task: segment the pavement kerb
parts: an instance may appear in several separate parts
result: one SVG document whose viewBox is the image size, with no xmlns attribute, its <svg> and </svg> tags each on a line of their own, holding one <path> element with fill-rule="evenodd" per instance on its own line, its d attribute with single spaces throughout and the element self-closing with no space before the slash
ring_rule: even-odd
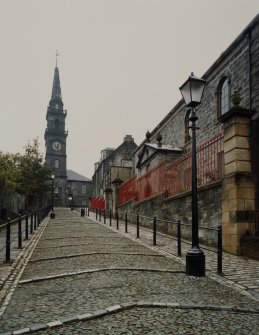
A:
<svg viewBox="0 0 259 335">
<path fill-rule="evenodd" d="M 131 252 L 132 253 L 118 252 L 90 252 L 86 253 L 83 253 L 73 254 L 62 256 L 50 257 L 46 258 L 42 258 L 34 259 L 29 261 L 30 263 L 47 261 L 52 260 L 63 259 L 80 257 L 81 256 L 103 255 L 116 255 L 120 254 L 121 255 L 138 256 L 163 257 L 162 255 L 156 253 L 156 254 L 137 253 Z"/>
<path fill-rule="evenodd" d="M 0 301 L 1 308 L 0 309 L 0 317 L 2 316 L 9 303 L 21 276 L 33 252 L 36 247 L 39 240 L 49 222 L 49 217 L 46 217 L 40 224 L 37 230 L 34 231 L 34 235 L 32 235 L 29 241 L 25 245 L 17 257 L 10 266 L 11 269 L 8 276 L 5 280 L 2 286 L 2 290 L 6 293 Z"/>
<path fill-rule="evenodd" d="M 20 329 L 12 331 L 8 331 L 0 334 L 1 335 L 11 335 L 26 334 L 35 333 L 39 331 L 44 330 L 51 328 L 56 328 L 71 323 L 86 321 L 103 317 L 113 314 L 116 314 L 126 310 L 134 309 L 139 308 L 168 308 L 172 309 L 193 310 L 201 310 L 221 312 L 237 313 L 248 314 L 259 314 L 259 309 L 239 307 L 226 305 L 185 304 L 174 302 L 145 301 L 138 301 L 136 302 L 127 302 L 111 306 L 91 312 L 84 314 L 61 318 L 60 320 L 55 320 L 48 322 L 44 324 L 36 324 Z"/>
<path fill-rule="evenodd" d="M 108 268 L 102 268 L 86 270 L 83 270 L 72 272 L 61 273 L 56 275 L 40 277 L 34 277 L 32 278 L 19 281 L 19 285 L 27 284 L 48 280 L 61 278 L 66 277 L 75 276 L 85 274 L 89 274 L 101 272 L 116 271 L 122 271 L 149 272 L 164 273 L 168 273 L 175 274 L 184 273 L 184 271 L 177 270 L 163 269 L 159 269 L 139 268 L 131 268 L 115 267 L 112 267 Z"/>
</svg>

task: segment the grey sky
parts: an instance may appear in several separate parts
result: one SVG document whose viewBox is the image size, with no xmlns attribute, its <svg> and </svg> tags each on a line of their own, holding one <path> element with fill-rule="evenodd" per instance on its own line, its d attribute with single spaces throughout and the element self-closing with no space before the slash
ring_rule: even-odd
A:
<svg viewBox="0 0 259 335">
<path fill-rule="evenodd" d="M 91 178 L 94 172 L 94 162 L 99 160 L 101 150 L 106 147 L 116 147 L 122 143 L 123 137 L 127 134 L 131 134 L 138 145 L 143 140 L 147 129 L 152 130 L 181 98 L 178 88 L 192 71 L 198 76 L 202 76 L 209 67 L 259 12 L 259 0 L 253 0 L 8 0 L 0 0 L 0 41 L 1 45 L 0 66 L 0 151 L 21 152 L 28 141 L 38 136 L 45 156 L 44 139 L 47 106 L 50 100 L 55 63 L 55 53 L 57 48 L 60 54 L 58 61 L 63 101 L 68 112 L 66 127 L 69 132 L 67 143 L 68 167 L 87 177 Z"/>
</svg>

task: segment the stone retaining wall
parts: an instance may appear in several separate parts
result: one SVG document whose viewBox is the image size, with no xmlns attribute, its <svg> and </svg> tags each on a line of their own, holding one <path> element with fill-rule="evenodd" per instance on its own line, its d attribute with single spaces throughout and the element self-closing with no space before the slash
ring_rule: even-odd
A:
<svg viewBox="0 0 259 335">
<path fill-rule="evenodd" d="M 128 212 L 128 218 L 130 222 L 136 223 L 136 216 L 138 212 L 140 216 L 140 226 L 152 228 L 153 224 L 152 217 L 157 216 L 157 229 L 162 232 L 176 235 L 177 229 L 177 224 L 160 221 L 161 220 L 175 221 L 180 220 L 182 224 L 182 234 L 183 238 L 191 239 L 191 226 L 184 226 L 184 224 L 191 225 L 192 217 L 191 194 L 190 192 L 181 195 L 165 199 L 163 194 L 153 197 L 141 202 L 131 201 L 119 208 L 120 213 Z M 199 226 L 207 228 L 213 228 L 217 229 L 218 225 L 221 224 L 221 185 L 217 184 L 213 186 L 199 191 L 198 196 Z M 217 233 L 214 231 L 203 229 L 199 230 L 200 241 L 210 245 L 216 245 L 217 241 Z M 142 216 L 149 217 L 150 219 L 141 217 Z"/>
</svg>

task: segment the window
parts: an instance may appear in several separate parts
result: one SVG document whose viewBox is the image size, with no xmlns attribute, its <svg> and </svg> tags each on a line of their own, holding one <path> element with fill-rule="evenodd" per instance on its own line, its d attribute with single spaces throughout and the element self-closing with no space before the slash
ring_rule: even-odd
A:
<svg viewBox="0 0 259 335">
<path fill-rule="evenodd" d="M 191 122 L 189 121 L 191 110 L 189 110 L 186 112 L 185 119 L 185 143 L 189 142 L 191 139 L 191 129 L 189 128 L 191 124 Z"/>
<path fill-rule="evenodd" d="M 218 116 L 220 116 L 224 114 L 229 111 L 230 107 L 230 91 L 229 82 L 228 78 L 224 77 L 221 81 L 218 88 Z"/>
<path fill-rule="evenodd" d="M 55 119 L 54 122 L 54 127 L 55 129 L 59 129 L 60 124 L 59 119 Z"/>
<path fill-rule="evenodd" d="M 59 168 L 59 160 L 57 158 L 55 161 L 55 166 L 54 164 L 55 168 Z"/>
<path fill-rule="evenodd" d="M 81 190 L 82 194 L 86 194 L 86 185 L 82 185 Z"/>
</svg>

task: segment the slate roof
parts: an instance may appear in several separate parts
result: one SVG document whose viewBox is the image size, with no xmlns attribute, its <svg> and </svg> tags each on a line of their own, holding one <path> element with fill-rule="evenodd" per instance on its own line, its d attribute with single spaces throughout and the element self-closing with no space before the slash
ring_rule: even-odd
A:
<svg viewBox="0 0 259 335">
<path fill-rule="evenodd" d="M 72 170 L 67 170 L 67 180 L 70 181 L 80 181 L 91 182 L 92 180 L 88 178 L 83 176 L 76 172 Z"/>
</svg>

